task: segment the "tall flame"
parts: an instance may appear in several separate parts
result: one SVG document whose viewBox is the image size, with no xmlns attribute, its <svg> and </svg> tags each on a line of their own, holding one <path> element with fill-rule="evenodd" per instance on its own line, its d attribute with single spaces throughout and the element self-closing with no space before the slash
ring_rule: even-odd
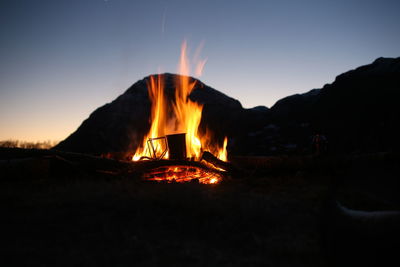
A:
<svg viewBox="0 0 400 267">
<path fill-rule="evenodd" d="M 140 145 L 132 159 L 132 160 L 136 161 L 143 157 L 152 158 L 152 151 L 148 149 L 147 143 L 148 139 L 163 136 L 166 134 L 167 116 L 166 107 L 166 103 L 164 95 L 164 81 L 162 75 L 157 76 L 150 76 L 150 79 L 147 83 L 149 97 L 152 104 L 151 109 L 151 114 L 150 119 L 151 127 L 148 134 L 144 137 L 142 145 Z M 164 150 L 166 149 L 166 145 L 161 142 L 157 142 L 154 147 L 157 156 L 161 155 Z M 168 155 L 165 156 L 168 158 Z"/>
<path fill-rule="evenodd" d="M 190 69 L 190 65 L 187 56 L 187 45 L 185 41 L 182 45 L 179 70 L 180 75 L 175 92 L 175 102 L 173 106 L 174 112 L 176 116 L 177 127 L 177 131 L 186 133 L 187 155 L 190 157 L 198 159 L 201 155 L 201 143 L 198 134 L 198 129 L 201 119 L 203 106 L 190 100 L 189 96 L 195 87 L 196 81 L 191 82 L 189 77 Z"/>
<path fill-rule="evenodd" d="M 197 81 L 190 78 L 190 63 L 187 56 L 187 44 L 184 40 L 181 49 L 179 68 L 179 76 L 176 82 L 175 94 L 175 98 L 172 104 L 172 115 L 168 116 L 169 112 L 167 102 L 164 93 L 164 81 L 162 75 L 155 76 L 151 76 L 149 82 L 147 83 L 149 95 L 152 104 L 150 120 L 151 126 L 148 134 L 144 138 L 142 144 L 135 153 L 132 160 L 136 161 L 143 157 L 153 158 L 163 156 L 163 152 L 166 151 L 166 143 L 159 139 L 152 141 L 153 148 L 149 150 L 148 139 L 156 138 L 175 133 L 186 133 L 186 137 L 187 157 L 199 160 L 202 152 L 206 150 L 212 153 L 223 161 L 227 161 L 227 154 L 226 150 L 227 140 L 226 136 L 222 147 L 217 146 L 218 142 L 215 142 L 210 131 L 206 131 L 202 135 L 199 131 L 199 127 L 201 120 L 203 105 L 192 101 L 189 97 L 193 90 Z M 206 61 L 200 61 L 196 68 L 196 72 L 202 70 Z M 195 56 L 197 59 L 199 52 L 199 48 Z M 168 159 L 168 153 L 162 157 Z"/>
</svg>

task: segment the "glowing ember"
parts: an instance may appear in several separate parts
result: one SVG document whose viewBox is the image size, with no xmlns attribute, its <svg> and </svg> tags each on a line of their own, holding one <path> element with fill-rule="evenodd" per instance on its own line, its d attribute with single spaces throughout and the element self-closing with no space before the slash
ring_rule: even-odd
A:
<svg viewBox="0 0 400 267">
<path fill-rule="evenodd" d="M 155 76 L 151 76 L 147 84 L 150 99 L 152 104 L 150 121 L 151 127 L 148 133 L 143 139 L 142 144 L 137 150 L 132 158 L 133 162 L 142 159 L 169 159 L 168 144 L 163 137 L 173 134 L 181 133 L 185 133 L 186 143 L 186 157 L 199 161 L 203 151 L 208 151 L 221 160 L 227 161 L 227 137 L 221 146 L 215 144 L 219 144 L 213 138 L 212 131 L 206 130 L 204 134 L 199 132 L 199 127 L 201 119 L 203 106 L 190 100 L 189 96 L 196 85 L 196 81 L 191 81 L 190 74 L 190 63 L 187 57 L 187 46 L 185 41 L 182 45 L 179 69 L 180 78 L 176 81 L 175 98 L 171 105 L 167 105 L 167 100 L 164 94 L 164 83 L 162 75 Z M 153 180 L 182 181 L 188 181 L 192 179 L 198 179 L 202 183 L 218 183 L 221 178 L 219 175 L 211 174 L 199 169 L 194 170 L 181 167 L 177 167 L 177 172 L 171 167 L 167 170 L 163 169 L 163 175 L 147 179 Z M 195 71 L 200 74 L 206 61 L 204 60 L 199 60 Z M 195 56 L 198 60 L 199 48 Z"/>
<path fill-rule="evenodd" d="M 176 182 L 188 182 L 197 179 L 199 183 L 206 184 L 217 184 L 222 180 L 222 176 L 218 173 L 201 168 L 193 166 L 178 165 L 176 166 L 172 166 L 160 167 L 153 169 L 145 174 L 143 178 L 150 181 L 157 181 L 159 182 L 164 181 L 169 183 Z"/>
</svg>

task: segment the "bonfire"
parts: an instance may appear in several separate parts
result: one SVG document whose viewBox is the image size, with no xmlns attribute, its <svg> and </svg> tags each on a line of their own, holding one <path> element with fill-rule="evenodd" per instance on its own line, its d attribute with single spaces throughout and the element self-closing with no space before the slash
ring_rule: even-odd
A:
<svg viewBox="0 0 400 267">
<path fill-rule="evenodd" d="M 189 97 L 195 86 L 197 81 L 190 78 L 190 66 L 187 54 L 187 43 L 183 42 L 181 50 L 179 69 L 179 77 L 175 84 L 175 101 L 169 102 L 164 93 L 165 84 L 162 75 L 151 76 L 147 84 L 149 96 L 151 103 L 150 130 L 143 138 L 142 144 L 138 147 L 132 158 L 133 161 L 147 160 L 160 162 L 157 167 L 145 173 L 144 178 L 148 180 L 174 182 L 186 182 L 195 180 L 205 184 L 214 184 L 220 182 L 222 178 L 221 172 L 226 171 L 221 163 L 227 161 L 227 144 L 229 138 L 225 137 L 222 144 L 218 144 L 209 128 L 203 134 L 199 129 L 202 116 L 203 105 L 192 101 Z M 196 69 L 199 75 L 206 61 L 200 61 L 197 65 Z"/>
</svg>

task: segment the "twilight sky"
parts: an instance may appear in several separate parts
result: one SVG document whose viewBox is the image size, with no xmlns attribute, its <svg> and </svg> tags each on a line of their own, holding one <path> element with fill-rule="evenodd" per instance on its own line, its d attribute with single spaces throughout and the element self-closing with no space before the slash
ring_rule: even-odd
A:
<svg viewBox="0 0 400 267">
<path fill-rule="evenodd" d="M 176 72 L 182 40 L 186 39 L 192 55 L 200 43 L 205 42 L 201 55 L 208 60 L 200 79 L 208 85 L 240 101 L 244 107 L 263 105 L 270 107 L 279 99 L 288 95 L 305 92 L 332 82 L 337 75 L 356 67 L 370 63 L 378 57 L 400 57 L 400 1 L 374 0 L 290 1 L 286 0 L 234 1 L 223 0 L 197 1 L 69 0 L 0 0 L 0 140 L 17 139 L 29 141 L 46 140 L 62 140 L 75 130 L 97 107 L 113 100 L 139 79 L 156 72 Z"/>
</svg>

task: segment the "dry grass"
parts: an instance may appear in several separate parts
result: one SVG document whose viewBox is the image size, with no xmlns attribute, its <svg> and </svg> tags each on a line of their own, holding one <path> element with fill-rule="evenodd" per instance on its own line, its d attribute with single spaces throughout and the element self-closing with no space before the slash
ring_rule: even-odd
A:
<svg viewBox="0 0 400 267">
<path fill-rule="evenodd" d="M 53 147 L 58 144 L 59 141 L 45 140 L 47 141 L 38 141 L 34 142 L 18 140 L 8 139 L 10 140 L 0 140 L 0 147 L 3 148 L 15 148 L 34 149 L 49 149 Z"/>
</svg>

